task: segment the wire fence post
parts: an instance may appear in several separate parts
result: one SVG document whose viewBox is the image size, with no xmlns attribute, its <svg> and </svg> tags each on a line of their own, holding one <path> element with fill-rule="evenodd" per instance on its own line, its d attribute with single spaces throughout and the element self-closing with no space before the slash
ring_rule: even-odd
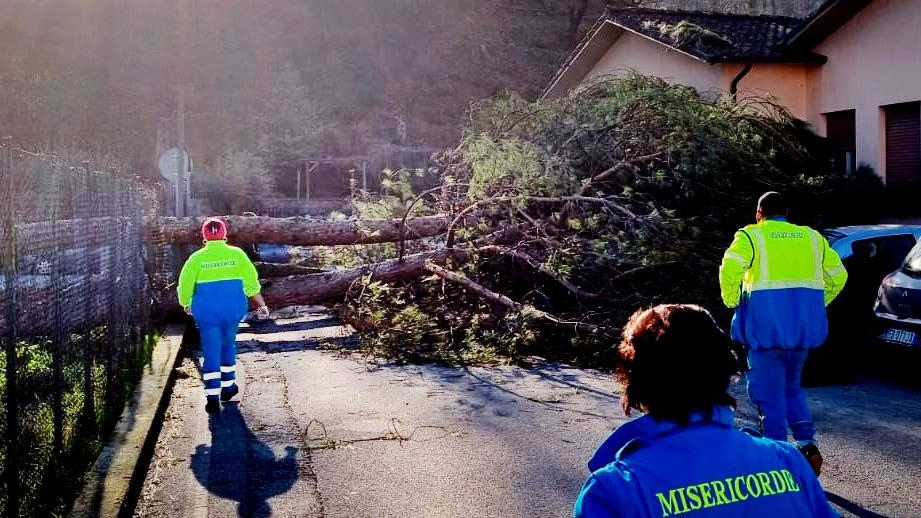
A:
<svg viewBox="0 0 921 518">
<path fill-rule="evenodd" d="M 108 403 L 116 399 L 117 376 L 116 367 L 116 350 L 115 345 L 117 338 L 117 306 L 114 299 L 112 287 L 115 280 L 113 269 L 115 268 L 113 246 L 117 244 L 118 234 L 117 228 L 111 228 L 104 232 L 100 232 L 96 218 L 93 219 L 94 236 L 104 236 L 101 241 L 97 241 L 96 245 L 102 247 L 103 253 L 99 267 L 99 273 L 102 280 L 102 287 L 97 294 L 97 306 L 101 301 L 102 307 L 107 309 L 104 320 L 105 326 L 103 353 L 103 362 L 105 367 L 104 406 L 104 417 L 106 426 L 112 418 L 109 411 Z M 117 218 L 112 218 L 112 200 L 110 187 L 99 182 L 99 174 L 95 170 L 92 174 L 94 189 L 93 193 L 96 203 L 103 216 L 117 221 Z"/>
<path fill-rule="evenodd" d="M 83 331 L 82 335 L 84 387 L 84 422 L 86 433 L 95 435 L 97 428 L 97 415 L 95 405 L 95 393 L 93 376 L 94 354 L 94 341 L 92 335 L 92 328 L 94 295 L 90 290 L 83 293 L 84 307 Z M 88 289 L 90 284 L 93 259 L 94 231 L 88 224 L 84 224 L 81 229 L 85 234 L 84 243 L 84 266 L 88 271 L 84 273 Z M 92 181 L 89 168 L 89 162 L 84 162 L 81 172 L 81 196 L 85 201 L 85 210 L 94 205 L 96 201 L 93 196 Z M 79 215 L 83 219 L 87 214 L 82 211 Z"/>
<path fill-rule="evenodd" d="M 63 327 L 64 318 L 61 297 L 55 296 L 52 301 L 53 329 L 51 344 L 53 380 L 54 389 L 53 394 L 53 448 L 51 473 L 56 472 L 55 466 L 63 453 L 63 435 L 64 423 L 63 396 L 64 389 L 63 374 L 63 346 L 66 339 Z M 60 286 L 63 279 L 62 250 L 58 225 L 60 213 L 57 203 L 51 209 L 53 248 L 53 255 L 49 265 L 52 286 Z M 57 192 L 61 192 L 61 186 L 59 181 L 56 177 L 53 184 Z"/>
<path fill-rule="evenodd" d="M 17 323 L 18 288 L 16 226 L 14 176 L 12 150 L 3 149 L 3 165 L 2 170 L 7 176 L 4 187 L 8 189 L 8 198 L 3 200 L 6 207 L 2 219 L 4 239 L 2 246 L 2 267 L 4 283 L 4 298 L 6 302 L 4 309 L 6 320 L 5 361 L 5 410 L 6 414 L 5 437 L 6 446 L 4 465 L 6 497 L 5 508 L 8 518 L 18 517 L 20 505 L 19 442 L 19 415 L 17 346 L 18 342 Z"/>
</svg>

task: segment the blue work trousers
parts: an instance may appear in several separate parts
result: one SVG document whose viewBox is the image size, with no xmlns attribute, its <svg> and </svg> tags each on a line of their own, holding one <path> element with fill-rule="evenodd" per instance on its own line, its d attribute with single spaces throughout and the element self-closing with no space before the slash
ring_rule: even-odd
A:
<svg viewBox="0 0 921 518">
<path fill-rule="evenodd" d="M 206 396 L 210 400 L 217 400 L 222 392 L 230 389 L 235 386 L 236 342 L 236 336 L 239 324 L 235 321 L 227 321 L 222 323 L 197 323 L 200 335 L 203 358 L 202 370 Z"/>
<path fill-rule="evenodd" d="M 752 403 L 758 406 L 762 416 L 762 431 L 765 437 L 781 441 L 787 441 L 787 426 L 792 431 L 793 437 L 799 444 L 814 443 L 816 430 L 801 383 L 801 376 L 804 364 L 808 355 L 808 350 L 775 348 L 765 349 L 749 350 L 748 394 Z"/>
</svg>

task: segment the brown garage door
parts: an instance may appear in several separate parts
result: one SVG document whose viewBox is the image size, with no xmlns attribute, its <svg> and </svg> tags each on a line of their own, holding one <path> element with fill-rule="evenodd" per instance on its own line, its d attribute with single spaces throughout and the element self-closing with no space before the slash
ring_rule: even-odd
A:
<svg viewBox="0 0 921 518">
<path fill-rule="evenodd" d="M 914 102 L 892 105 L 885 107 L 886 122 L 886 183 L 891 186 L 916 186 L 921 185 L 921 102 Z"/>
</svg>

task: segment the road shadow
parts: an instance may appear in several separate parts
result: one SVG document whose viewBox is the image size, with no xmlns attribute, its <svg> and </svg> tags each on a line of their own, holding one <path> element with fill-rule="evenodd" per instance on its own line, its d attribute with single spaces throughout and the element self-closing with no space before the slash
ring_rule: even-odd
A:
<svg viewBox="0 0 921 518">
<path fill-rule="evenodd" d="M 284 353 L 323 348 L 332 349 L 353 349 L 360 345 L 360 337 L 356 334 L 342 333 L 343 325 L 337 317 L 312 318 L 305 320 L 301 317 L 263 320 L 244 323 L 240 328 L 237 338 L 238 353 L 257 351 L 272 353 Z"/>
<path fill-rule="evenodd" d="M 548 364 L 528 369 L 529 372 L 545 380 L 572 388 L 584 393 L 588 393 L 609 401 L 619 401 L 620 395 L 612 391 L 604 391 L 595 389 L 584 383 L 581 378 L 585 373 L 576 374 L 568 372 L 556 365 Z M 613 388 L 616 382 L 614 376 L 610 375 L 610 383 Z"/>
<path fill-rule="evenodd" d="M 276 320 L 272 319 L 260 320 L 252 320 L 244 323 L 248 324 L 240 329 L 241 332 L 256 334 L 268 334 L 282 332 L 301 331 L 305 331 L 327 327 L 335 327 L 343 324 L 338 317 L 325 317 L 314 319 L 280 323 Z"/>
<path fill-rule="evenodd" d="M 889 518 L 885 515 L 879 514 L 873 511 L 864 508 L 857 504 L 829 491 L 825 491 L 828 501 L 840 507 L 846 511 L 860 518 Z"/>
<path fill-rule="evenodd" d="M 523 393 L 513 387 L 508 387 L 498 383 L 488 376 L 483 375 L 468 368 L 463 368 L 464 376 L 475 381 L 470 395 L 482 400 L 481 405 L 485 405 L 497 399 L 497 394 L 504 394 L 519 400 L 526 400 L 556 411 L 597 418 L 609 419 L 610 416 L 586 410 L 579 409 L 552 398 L 546 399 L 540 399 Z M 615 407 L 620 397 L 595 390 L 569 381 L 559 383 L 569 387 L 575 387 L 596 397 L 600 395 L 609 396 Z M 559 379 L 544 372 L 531 371 L 541 379 L 557 381 Z M 463 380 L 446 378 L 441 381 L 452 384 Z"/>
<path fill-rule="evenodd" d="M 285 447 L 285 457 L 276 458 L 275 452 L 248 428 L 235 401 L 224 405 L 222 413 L 209 416 L 209 427 L 212 437 L 211 445 L 198 445 L 189 465 L 199 482 L 210 492 L 219 497 L 238 502 L 238 517 L 243 518 L 259 518 L 272 516 L 272 511 L 267 501 L 271 498 L 289 491 L 298 479 L 296 460 L 297 448 L 292 446 Z"/>
<path fill-rule="evenodd" d="M 306 350 L 331 349 L 352 349 L 357 348 L 360 344 L 360 338 L 348 336 L 346 337 L 330 337 L 321 339 L 285 340 L 268 341 L 254 340 L 242 340 L 237 342 L 237 353 L 239 354 L 257 351 L 269 353 L 282 353 L 302 351 Z"/>
</svg>

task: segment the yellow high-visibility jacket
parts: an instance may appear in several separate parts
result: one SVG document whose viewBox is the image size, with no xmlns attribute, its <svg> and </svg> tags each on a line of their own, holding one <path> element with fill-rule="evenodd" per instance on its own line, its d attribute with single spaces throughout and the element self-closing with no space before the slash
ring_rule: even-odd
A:
<svg viewBox="0 0 921 518">
<path fill-rule="evenodd" d="M 791 224 L 783 218 L 770 218 L 737 231 L 731 244 L 724 254 L 719 271 L 719 278 L 722 298 L 727 307 L 736 308 L 731 327 L 731 337 L 753 348 L 813 348 L 823 344 L 829 331 L 825 308 L 842 290 L 847 279 L 847 273 L 838 255 L 819 232 L 809 227 Z"/>
<path fill-rule="evenodd" d="M 193 253 L 184 264 L 180 273 L 177 292 L 179 303 L 185 307 L 191 306 L 192 314 L 198 324 L 238 322 L 245 316 L 248 304 L 247 298 L 260 293 L 261 287 L 255 267 L 242 249 L 229 245 L 223 240 L 212 240 L 205 243 L 204 247 Z"/>
</svg>

